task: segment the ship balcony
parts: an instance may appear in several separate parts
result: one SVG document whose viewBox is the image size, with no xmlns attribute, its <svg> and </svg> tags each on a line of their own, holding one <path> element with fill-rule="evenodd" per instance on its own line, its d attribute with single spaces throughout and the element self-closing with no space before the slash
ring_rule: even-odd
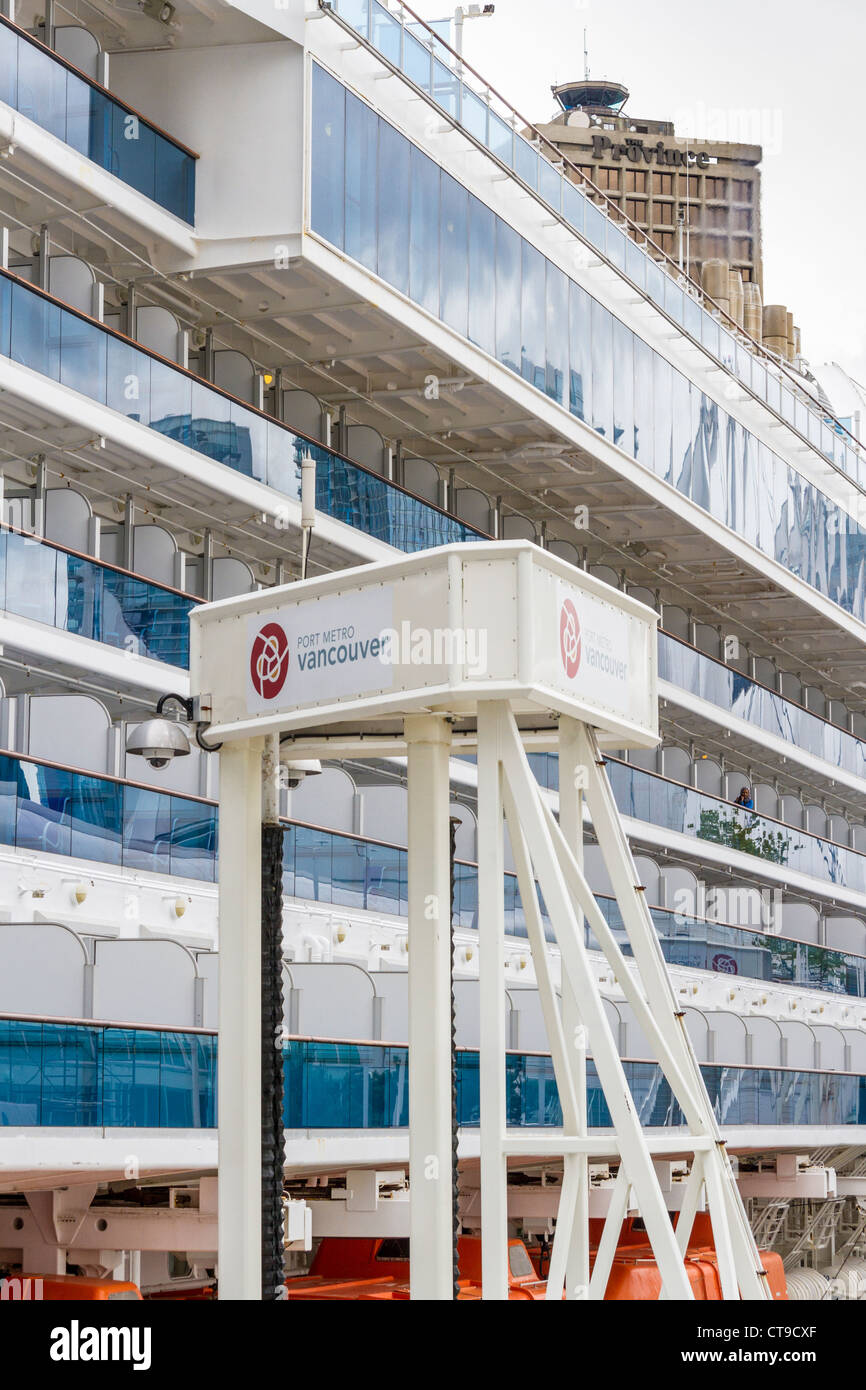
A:
<svg viewBox="0 0 866 1390">
<path fill-rule="evenodd" d="M 2 676 L 5 696 L 31 690 L 38 675 L 40 693 L 73 689 L 81 679 L 109 682 L 120 700 L 129 695 L 152 703 L 158 694 L 185 691 L 188 682 L 189 642 L 188 612 L 201 600 L 132 572 L 63 547 L 47 539 L 1 527 L 0 532 L 0 641 L 3 649 Z M 49 639 L 45 628 L 54 629 Z"/>
<path fill-rule="evenodd" d="M 316 461 L 316 521 L 311 552 L 312 572 L 388 557 L 395 549 L 409 551 L 482 537 L 482 533 L 404 488 L 280 422 L 11 275 L 0 277 L 0 383 L 5 394 L 1 437 L 12 460 L 20 459 L 22 431 L 39 452 L 51 475 L 95 491 L 103 504 L 112 497 L 120 509 L 128 493 L 170 506 L 177 522 L 200 535 L 203 525 L 234 525 L 242 531 L 246 556 L 270 565 L 276 556 L 296 556 L 300 523 L 301 460 L 308 455 Z M 23 461 L 7 466 L 6 476 L 26 485 L 32 480 Z"/>
<path fill-rule="evenodd" d="M 217 1040 L 214 1033 L 9 1018 L 0 1021 L 0 1123 L 21 1154 L 20 1132 L 38 1128 L 74 1130 L 210 1130 L 217 1126 Z M 288 1134 L 287 1166 L 294 1172 L 304 1149 L 295 1142 L 307 1131 L 408 1131 L 408 1051 L 405 1046 L 291 1037 L 284 1045 L 286 1080 L 283 1118 Z M 827 1132 L 843 1128 L 852 1142 L 866 1123 L 866 1087 L 859 1073 L 764 1066 L 704 1064 L 700 1067 L 718 1119 L 726 1128 L 728 1147 L 749 1147 L 749 1132 L 821 1127 L 822 1145 L 831 1142 Z M 506 1055 L 507 1127 L 528 1131 L 560 1128 L 563 1121 L 550 1057 L 511 1051 Z M 656 1063 L 625 1058 L 624 1071 L 642 1125 L 650 1130 L 675 1132 L 684 1120 Z M 479 1058 L 475 1048 L 458 1048 L 456 1054 L 457 1122 L 465 1130 L 479 1125 Z M 590 1130 L 598 1135 L 597 1156 L 605 1157 L 604 1136 L 612 1124 L 592 1059 L 587 1064 L 587 1105 Z M 315 1144 L 320 1164 L 328 1153 L 326 1133 Z M 8 1169 L 15 1155 L 0 1148 L 0 1168 Z M 732 1145 L 731 1129 L 746 1132 Z"/>
<path fill-rule="evenodd" d="M 738 791 L 751 767 L 755 780 L 786 783 L 810 788 L 817 797 L 862 821 L 866 788 L 866 743 L 850 730 L 806 707 L 803 699 L 817 697 L 818 692 L 805 690 L 792 674 L 775 672 L 776 679 L 795 684 L 800 700 L 788 696 L 669 633 L 660 630 L 658 650 L 662 737 L 682 742 L 690 738 L 709 759 L 720 759 L 741 769 L 728 779 L 730 785 L 739 777 Z M 840 702 L 830 702 L 833 712 L 862 727 L 862 717 L 846 715 Z"/>
<path fill-rule="evenodd" d="M 88 863 L 136 874 L 153 874 L 213 884 L 217 878 L 218 812 L 212 801 L 13 753 L 0 754 L 0 843 L 24 855 L 48 855 L 74 862 L 69 871 L 84 872 Z M 866 956 L 785 935 L 787 906 L 782 909 L 775 929 L 738 926 L 687 912 L 651 906 L 664 956 L 673 964 L 713 971 L 722 955 L 733 972 L 746 978 L 866 999 Z M 377 913 L 395 921 L 408 917 L 408 853 L 401 845 L 294 821 L 284 821 L 283 886 L 286 898 L 356 918 Z M 805 872 L 816 871 L 823 852 L 829 869 L 866 872 L 866 857 L 756 816 L 736 821 L 736 807 L 691 793 L 701 815 L 691 844 L 699 854 L 710 844 L 729 843 L 743 855 L 769 853 L 775 865 L 788 841 L 794 842 L 799 862 L 810 855 Z M 478 866 L 460 858 L 455 865 L 454 923 L 457 930 L 477 930 Z M 503 883 L 506 934 L 525 940 L 526 926 L 515 875 L 507 871 Z M 611 769 L 621 811 L 634 815 L 628 830 L 640 842 L 639 808 L 618 787 L 617 771 L 625 773 L 633 793 L 638 771 L 615 764 Z M 612 927 L 620 928 L 615 902 L 603 891 L 589 846 L 587 856 L 589 880 Z M 654 791 L 664 810 L 690 802 L 683 794 L 692 791 L 656 778 Z M 866 942 L 863 922 L 852 938 L 853 919 L 843 920 L 845 939 Z M 813 886 L 844 901 L 844 890 L 834 883 Z M 589 928 L 585 928 L 587 949 L 598 950 Z M 864 894 L 850 894 L 863 914 Z M 731 812 L 723 821 L 719 805 Z"/>
<path fill-rule="evenodd" d="M 0 181 L 17 197 L 34 201 L 33 220 L 49 221 L 78 210 L 110 231 L 131 234 L 137 244 L 165 245 L 190 256 L 194 253 L 195 178 L 196 154 L 16 25 L 0 15 Z"/>
</svg>

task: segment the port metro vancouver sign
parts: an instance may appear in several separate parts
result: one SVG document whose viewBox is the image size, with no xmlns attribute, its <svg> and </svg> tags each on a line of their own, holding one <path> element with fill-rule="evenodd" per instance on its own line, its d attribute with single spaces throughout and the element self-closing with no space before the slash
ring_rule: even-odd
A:
<svg viewBox="0 0 866 1390">
<path fill-rule="evenodd" d="M 314 605 L 285 604 L 262 621 L 259 616 L 248 618 L 249 672 L 247 707 L 251 713 L 272 709 L 276 703 L 306 705 L 329 698 L 389 687 L 392 683 L 391 667 L 387 664 L 387 634 L 391 627 L 393 604 L 391 587 L 386 586 L 367 592 L 359 592 L 320 600 Z"/>
<path fill-rule="evenodd" d="M 556 586 L 552 617 L 558 639 L 560 659 L 558 681 L 575 696 L 588 699 L 594 704 L 625 713 L 633 706 L 637 670 L 646 669 L 647 654 L 640 639 L 642 628 L 633 628 L 628 615 L 611 604 L 576 589 L 573 585 L 560 581 Z"/>
<path fill-rule="evenodd" d="M 656 614 L 632 597 L 526 541 L 493 541 L 450 545 L 200 606 L 191 613 L 191 685 L 212 712 L 212 738 L 246 738 L 261 732 L 325 731 L 349 720 L 366 735 L 416 712 L 446 712 L 470 736 L 480 701 L 504 699 L 539 737 L 566 714 L 616 738 L 609 747 L 652 747 L 658 741 Z"/>
</svg>

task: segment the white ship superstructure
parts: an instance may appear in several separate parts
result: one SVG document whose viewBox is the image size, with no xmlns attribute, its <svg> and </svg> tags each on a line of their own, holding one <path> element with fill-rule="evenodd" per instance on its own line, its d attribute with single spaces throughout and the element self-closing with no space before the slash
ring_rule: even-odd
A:
<svg viewBox="0 0 866 1390">
<path fill-rule="evenodd" d="M 0 460 L 4 516 L 0 589 L 0 1250 L 4 1270 L 100 1272 L 154 1291 L 208 1283 L 216 1261 L 217 759 L 200 748 L 160 769 L 126 752 L 129 735 L 165 696 L 190 697 L 188 612 L 195 604 L 290 582 L 302 574 L 302 462 L 314 461 L 316 509 L 306 568 L 310 577 L 459 541 L 529 540 L 659 613 L 660 748 L 607 755 L 609 776 L 675 987 L 760 1246 L 784 1255 L 791 1289 L 813 1298 L 866 1250 L 866 452 L 824 395 L 740 330 L 664 254 L 588 199 L 528 123 L 397 0 L 286 0 L 276 6 L 192 0 L 134 10 L 73 0 L 63 7 L 5 0 L 0 25 Z M 319 1236 L 408 1237 L 406 766 L 398 756 L 368 756 L 288 769 L 279 810 L 283 819 L 286 1179 L 296 1268 Z M 476 766 L 454 756 L 450 789 L 456 826 L 454 925 L 461 1222 L 466 1233 L 479 1229 Z M 554 1130 L 561 1119 L 513 864 L 505 865 L 509 1125 Z M 674 1130 L 680 1119 L 620 984 L 597 953 L 600 983 L 643 1126 Z M 557 1212 L 561 1164 L 512 1159 L 507 1211 L 516 1235 L 548 1235 Z M 620 927 L 592 823 L 585 821 L 585 871 L 612 928 Z M 592 1168 L 591 1215 L 605 1214 L 615 1176 L 604 1154 Z M 533 769 L 557 809 L 557 759 L 540 752 Z M 670 1161 L 664 1178 L 672 1212 L 681 1201 L 686 1164 Z M 592 1117 L 601 1135 L 610 1122 L 599 1091 Z"/>
</svg>

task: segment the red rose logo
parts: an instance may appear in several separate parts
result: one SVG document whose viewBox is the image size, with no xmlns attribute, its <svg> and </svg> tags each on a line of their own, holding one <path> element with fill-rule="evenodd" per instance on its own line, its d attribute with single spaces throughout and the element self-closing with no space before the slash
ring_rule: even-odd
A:
<svg viewBox="0 0 866 1390">
<path fill-rule="evenodd" d="M 253 640 L 250 659 L 250 674 L 254 690 L 262 699 L 271 700 L 277 697 L 284 686 L 289 667 L 289 649 L 288 640 L 282 627 L 277 622 L 267 622 Z"/>
<path fill-rule="evenodd" d="M 581 655 L 581 635 L 579 619 L 574 604 L 569 598 L 563 601 L 560 617 L 560 646 L 563 666 L 568 679 L 574 679 L 580 665 Z"/>
</svg>

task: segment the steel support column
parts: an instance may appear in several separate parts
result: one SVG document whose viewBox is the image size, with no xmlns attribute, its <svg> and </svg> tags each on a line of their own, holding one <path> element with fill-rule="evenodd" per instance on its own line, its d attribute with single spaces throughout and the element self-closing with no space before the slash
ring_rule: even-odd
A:
<svg viewBox="0 0 866 1390">
<path fill-rule="evenodd" d="M 505 706 L 497 701 L 478 705 L 478 897 L 480 1046 L 479 1050 L 481 1227 L 482 1235 L 482 1299 L 507 1300 L 507 1163 L 504 1150 L 506 1124 L 504 978 L 504 855 L 502 778 L 500 738 Z"/>
<path fill-rule="evenodd" d="M 260 1300 L 262 1295 L 261 1260 L 261 892 L 262 738 L 226 744 L 220 752 L 219 941 L 219 1165 L 218 1169 L 220 1297 L 224 1299 Z"/>
<path fill-rule="evenodd" d="M 580 726 L 577 720 L 562 716 L 559 727 L 559 793 L 561 830 L 579 865 L 583 867 L 583 834 L 584 790 L 587 784 L 586 770 L 578 737 Z M 565 1296 L 569 1301 L 587 1298 L 590 1279 L 589 1223 L 589 1176 L 588 1159 L 584 1154 L 564 1157 L 564 1167 L 575 1187 L 573 1224 L 565 1280 Z M 585 1138 L 587 1131 L 587 1033 L 568 976 L 564 974 L 562 980 L 562 1005 L 563 1027 L 571 1059 L 577 1106 L 577 1135 Z M 578 933 L 584 932 L 584 918 L 578 904 L 574 904 Z"/>
<path fill-rule="evenodd" d="M 450 726 L 444 717 L 418 715 L 406 718 L 404 727 L 408 756 L 408 948 L 410 1161 L 410 1278 L 412 1299 L 447 1300 L 453 1299 L 453 1224 L 452 1197 L 450 856 L 449 785 Z"/>
</svg>

